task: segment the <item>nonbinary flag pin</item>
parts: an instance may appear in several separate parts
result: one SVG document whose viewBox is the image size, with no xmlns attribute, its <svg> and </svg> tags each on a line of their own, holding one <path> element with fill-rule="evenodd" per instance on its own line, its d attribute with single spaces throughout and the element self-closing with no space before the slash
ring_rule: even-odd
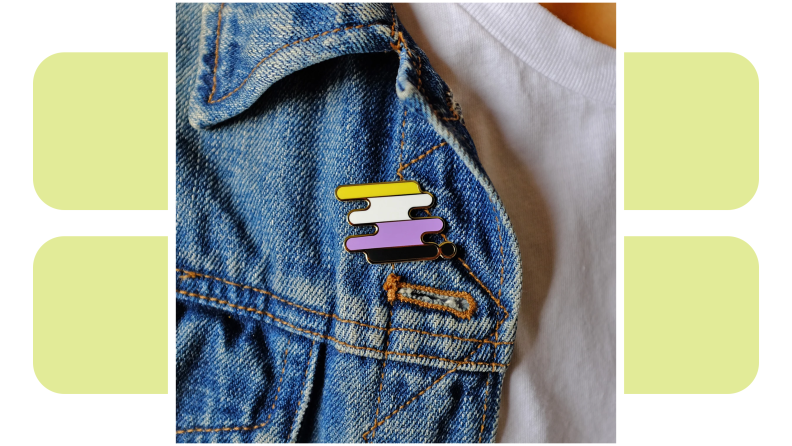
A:
<svg viewBox="0 0 792 446">
<path fill-rule="evenodd" d="M 439 244 L 423 241 L 423 235 L 441 233 L 445 228 L 444 219 L 437 217 L 410 217 L 410 211 L 414 209 L 428 209 L 434 205 L 435 199 L 432 194 L 422 191 L 419 184 L 413 180 L 353 185 L 343 185 L 336 188 L 335 195 L 340 201 L 365 200 L 369 202 L 368 208 L 350 211 L 347 216 L 347 221 L 352 225 L 376 225 L 377 231 L 373 234 L 348 236 L 343 243 L 347 252 L 364 252 L 369 263 L 377 264 L 425 260 L 433 260 L 439 257 L 452 258 L 456 253 L 456 246 L 450 242 Z"/>
</svg>

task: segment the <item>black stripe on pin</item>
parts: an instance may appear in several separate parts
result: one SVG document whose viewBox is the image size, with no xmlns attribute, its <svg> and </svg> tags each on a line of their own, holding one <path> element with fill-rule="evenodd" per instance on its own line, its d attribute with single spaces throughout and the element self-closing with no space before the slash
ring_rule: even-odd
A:
<svg viewBox="0 0 792 446">
<path fill-rule="evenodd" d="M 392 263 L 422 260 L 433 260 L 437 258 L 441 255 L 440 247 L 434 243 L 428 243 L 426 244 L 413 246 L 389 248 L 384 248 L 364 250 L 366 256 L 368 261 L 373 264 L 384 263 Z"/>
</svg>

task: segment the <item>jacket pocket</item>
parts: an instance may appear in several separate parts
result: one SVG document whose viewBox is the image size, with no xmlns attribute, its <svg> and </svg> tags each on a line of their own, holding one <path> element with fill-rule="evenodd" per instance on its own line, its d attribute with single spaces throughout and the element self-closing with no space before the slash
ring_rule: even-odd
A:
<svg viewBox="0 0 792 446">
<path fill-rule="evenodd" d="M 228 307 L 226 311 L 206 306 L 196 302 L 180 299 L 178 303 L 177 340 L 177 442 L 283 442 L 293 440 L 299 420 L 301 402 L 308 399 L 307 387 L 315 364 L 315 342 L 292 334 L 247 316 L 248 311 L 240 308 Z"/>
</svg>

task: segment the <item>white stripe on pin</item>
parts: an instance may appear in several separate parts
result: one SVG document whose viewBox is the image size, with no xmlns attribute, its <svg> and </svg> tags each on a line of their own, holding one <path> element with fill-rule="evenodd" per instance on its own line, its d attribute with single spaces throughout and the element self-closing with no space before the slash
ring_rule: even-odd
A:
<svg viewBox="0 0 792 446">
<path fill-rule="evenodd" d="M 349 223 L 355 225 L 394 221 L 400 221 L 411 220 L 409 213 L 410 209 L 418 207 L 427 207 L 431 206 L 433 199 L 432 195 L 427 193 L 407 195 L 379 197 L 367 198 L 371 206 L 367 209 L 354 211 L 350 213 L 348 219 Z"/>
</svg>

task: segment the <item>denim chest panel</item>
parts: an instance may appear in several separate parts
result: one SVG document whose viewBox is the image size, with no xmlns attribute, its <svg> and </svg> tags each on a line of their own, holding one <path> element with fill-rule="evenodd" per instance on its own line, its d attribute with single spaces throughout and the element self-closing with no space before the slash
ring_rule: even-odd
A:
<svg viewBox="0 0 792 446">
<path fill-rule="evenodd" d="M 338 442 L 477 442 L 494 440 L 502 379 L 511 356 L 521 284 L 520 255 L 508 217 L 481 165 L 452 95 L 398 21 L 389 4 L 248 4 L 177 5 L 177 442 L 297 441 Z M 343 242 L 348 235 L 371 234 L 374 228 L 347 224 L 347 212 L 365 207 L 365 202 L 340 202 L 333 193 L 338 185 L 415 180 L 436 198 L 435 206 L 414 216 L 442 217 L 447 225 L 443 235 L 426 235 L 427 242 L 451 241 L 459 248 L 455 259 L 370 265 L 362 253 L 345 252 Z"/>
</svg>

